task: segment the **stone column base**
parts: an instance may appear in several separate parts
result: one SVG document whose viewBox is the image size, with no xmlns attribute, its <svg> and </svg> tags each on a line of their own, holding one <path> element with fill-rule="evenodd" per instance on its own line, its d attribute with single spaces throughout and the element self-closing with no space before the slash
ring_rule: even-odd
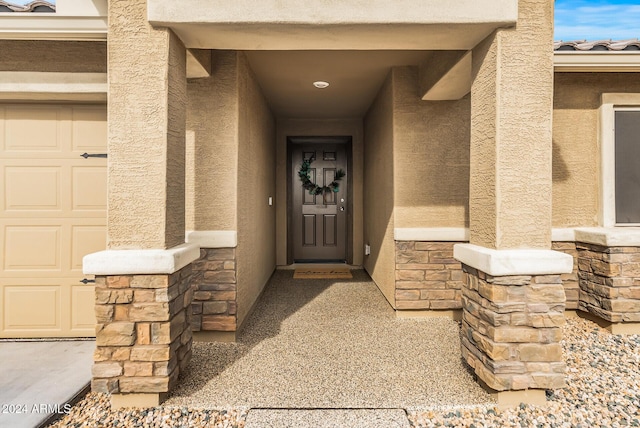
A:
<svg viewBox="0 0 640 428">
<path fill-rule="evenodd" d="M 547 250 L 493 250 L 469 244 L 456 245 L 456 257 L 463 262 L 464 281 L 462 301 L 463 309 L 463 318 L 461 330 L 462 356 L 482 382 L 495 392 L 525 391 L 530 400 L 539 400 L 545 390 L 565 387 L 565 366 L 560 343 L 564 321 L 565 295 L 560 275 L 566 272 L 571 272 L 573 261 L 569 255 Z M 519 394 L 504 394 L 502 400 L 506 402 Z"/>
<path fill-rule="evenodd" d="M 640 331 L 640 245 L 634 235 L 625 231 L 602 229 L 585 229 L 576 231 L 576 235 L 578 254 L 578 270 L 580 290 L 579 309 L 601 318 L 610 324 L 606 326 L 613 334 L 635 334 Z"/>
</svg>

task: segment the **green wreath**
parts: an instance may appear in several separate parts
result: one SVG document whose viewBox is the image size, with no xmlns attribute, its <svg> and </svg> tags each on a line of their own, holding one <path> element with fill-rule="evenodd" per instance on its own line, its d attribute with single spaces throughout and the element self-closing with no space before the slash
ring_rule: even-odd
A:
<svg viewBox="0 0 640 428">
<path fill-rule="evenodd" d="M 314 195 L 319 195 L 329 191 L 336 193 L 339 191 L 339 181 L 347 174 L 341 169 L 339 169 L 335 172 L 333 181 L 327 186 L 319 186 L 311 181 L 310 174 L 310 166 L 314 159 L 310 158 L 311 159 L 304 159 L 301 166 L 300 170 L 298 171 L 298 175 L 302 183 L 303 188 L 309 191 L 309 194 Z"/>
</svg>

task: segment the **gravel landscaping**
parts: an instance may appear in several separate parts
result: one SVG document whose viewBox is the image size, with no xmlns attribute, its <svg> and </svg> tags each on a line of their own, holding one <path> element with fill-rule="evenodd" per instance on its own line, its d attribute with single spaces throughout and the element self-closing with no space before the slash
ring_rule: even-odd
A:
<svg viewBox="0 0 640 428">
<path fill-rule="evenodd" d="M 265 378 L 261 376 L 273 376 L 273 369 L 287 364 L 287 358 L 297 358 L 301 365 L 306 360 L 309 342 L 287 350 L 281 348 L 280 355 L 272 356 L 273 363 L 258 370 L 252 380 L 236 390 L 235 395 L 222 392 L 216 384 L 233 381 L 233 376 L 223 377 L 224 372 L 247 375 L 250 358 L 263 358 L 271 352 L 267 347 L 290 328 L 292 334 L 303 335 L 301 311 L 304 306 L 316 324 L 326 329 L 337 314 L 322 314 L 322 296 L 344 299 L 344 287 L 332 287 L 332 291 L 307 289 L 308 296 L 300 296 L 296 312 L 283 315 L 276 326 L 271 325 L 264 334 L 250 333 L 243 344 L 194 344 L 194 363 L 210 376 L 209 382 L 197 376 L 184 379 L 175 394 L 160 408 L 110 411 L 107 396 L 92 393 L 74 407 L 70 414 L 52 426 L 59 427 L 214 427 L 307 426 L 304 422 L 297 424 L 261 424 L 252 417 L 249 408 L 268 407 L 268 400 L 276 400 L 273 407 L 312 408 L 368 408 L 407 409 L 410 423 L 415 427 L 614 427 L 640 426 L 640 336 L 614 336 L 589 321 L 579 318 L 569 318 L 564 329 L 563 349 L 567 365 L 567 388 L 548 392 L 549 404 L 546 409 L 522 405 L 514 410 L 498 411 L 490 401 L 473 389 L 468 402 L 461 402 L 458 388 L 449 384 L 465 382 L 470 373 L 446 361 L 443 378 L 425 371 L 419 380 L 407 381 L 406 377 L 394 384 L 393 377 L 389 377 L 386 384 L 378 383 L 379 394 L 368 389 L 365 360 L 358 360 L 357 374 L 340 365 L 325 373 L 336 372 L 333 378 L 325 379 L 326 390 L 318 391 L 320 377 L 310 377 L 301 366 L 296 366 L 281 379 Z M 369 313 L 378 311 L 375 303 L 359 301 L 360 305 L 369 310 L 355 312 L 348 328 L 350 345 L 333 342 L 345 353 L 358 349 L 359 329 L 368 322 L 382 323 L 367 333 L 374 344 L 380 343 L 383 333 L 395 332 L 393 325 L 412 330 L 409 339 L 415 342 L 422 340 L 414 332 L 414 327 L 447 330 L 447 324 L 440 320 L 396 320 L 383 315 L 374 320 Z M 433 346 L 399 347 L 400 343 L 395 342 L 383 352 L 396 352 L 382 363 L 395 364 L 409 354 L 409 361 L 421 365 L 421 354 L 434 351 Z M 319 347 L 327 358 L 323 364 L 327 364 L 339 355 L 327 351 L 332 345 L 328 338 L 320 337 Z M 366 286 L 356 278 L 353 282 L 358 299 L 367 299 Z M 273 301 L 257 311 L 276 311 L 279 302 Z M 450 348 L 451 343 L 439 342 L 435 349 L 441 353 Z M 402 398 L 402 382 L 409 382 L 408 398 Z M 297 384 L 286 385 L 286 379 L 292 380 L 299 371 L 302 375 Z M 448 341 L 459 347 L 455 334 Z M 409 365 L 401 363 L 402 370 L 412 370 Z M 451 370 L 463 370 L 461 378 Z M 417 395 L 420 387 L 424 392 L 424 398 Z M 212 361 L 211 355 L 224 353 Z M 316 365 L 313 370 L 322 370 L 321 365 Z M 338 383 L 338 377 L 343 377 L 344 383 Z M 336 385 L 347 386 L 337 391 Z M 374 375 L 373 382 L 382 381 Z M 248 385 L 256 390 L 247 392 Z M 372 364 L 368 370 L 377 371 Z M 380 426 L 373 424 L 356 426 Z"/>
</svg>

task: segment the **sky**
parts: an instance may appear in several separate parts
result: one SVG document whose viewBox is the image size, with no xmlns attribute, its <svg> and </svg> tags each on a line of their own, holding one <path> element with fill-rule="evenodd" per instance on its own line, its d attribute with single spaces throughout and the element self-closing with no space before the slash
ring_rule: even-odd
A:
<svg viewBox="0 0 640 428">
<path fill-rule="evenodd" d="M 555 40 L 571 41 L 578 40 L 587 40 L 591 41 L 607 39 L 622 40 L 640 38 L 640 0 L 555 0 Z"/>
</svg>

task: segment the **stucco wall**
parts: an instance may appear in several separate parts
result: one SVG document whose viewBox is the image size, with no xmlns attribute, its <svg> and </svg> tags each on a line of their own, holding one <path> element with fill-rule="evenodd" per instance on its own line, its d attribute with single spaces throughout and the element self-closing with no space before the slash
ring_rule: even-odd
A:
<svg viewBox="0 0 640 428">
<path fill-rule="evenodd" d="M 353 226 L 351 236 L 353 247 L 352 264 L 360 266 L 363 262 L 363 229 L 362 225 L 363 213 L 363 131 L 361 119 L 288 119 L 284 118 L 277 121 L 277 159 L 276 176 L 277 186 L 276 190 L 277 236 L 277 265 L 287 265 L 287 182 L 290 178 L 287 173 L 288 169 L 287 160 L 287 136 L 352 136 L 352 167 L 349 173 L 352 179 L 350 192 L 352 200 L 352 206 Z"/>
<path fill-rule="evenodd" d="M 553 0 L 520 0 L 518 25 L 512 29 L 500 29 L 473 50 L 473 78 L 471 102 L 470 213 L 470 243 L 497 249 L 522 248 L 551 248 L 551 154 L 553 86 Z"/>
<path fill-rule="evenodd" d="M 136 249 L 169 248 L 184 242 L 184 184 L 185 180 L 184 161 L 186 101 L 186 50 L 177 37 L 169 30 L 151 28 L 146 19 L 146 0 L 112 0 L 109 6 L 109 35 L 108 70 L 109 76 L 108 131 L 109 153 L 108 174 L 109 178 L 108 197 L 108 248 L 113 249 Z"/>
<path fill-rule="evenodd" d="M 187 230 L 237 230 L 236 208 L 237 204 L 238 128 L 238 53 L 233 51 L 217 51 L 214 57 L 211 77 L 188 81 L 187 150 Z"/>
<path fill-rule="evenodd" d="M 88 42 L 36 41 L 0 40 L 0 71 L 25 71 L 48 72 L 70 72 L 103 73 L 107 72 L 107 45 L 105 41 Z"/>
<path fill-rule="evenodd" d="M 237 259 L 237 279 L 238 325 L 241 326 L 252 307 L 275 268 L 275 206 L 268 206 L 268 198 L 275 195 L 275 122 L 260 88 L 244 54 L 238 53 L 238 103 L 239 107 L 238 126 L 238 182 L 237 186 L 238 200 L 237 210 L 238 236 Z"/>
<path fill-rule="evenodd" d="M 469 157 L 469 129 L 470 101 L 469 97 L 456 101 L 429 102 L 420 100 L 418 89 L 418 67 L 397 67 L 392 70 L 393 88 L 393 135 L 395 206 L 395 227 L 468 227 Z"/>
<path fill-rule="evenodd" d="M 640 73 L 555 73 L 553 128 L 553 227 L 598 226 L 599 196 L 600 154 L 598 146 L 598 109 L 600 105 L 602 93 L 640 93 Z"/>
<path fill-rule="evenodd" d="M 364 242 L 371 245 L 371 255 L 365 256 L 364 263 L 365 268 L 390 303 L 395 306 L 395 256 L 394 227 L 394 173 L 393 132 L 394 128 L 393 117 L 393 95 L 392 74 L 390 73 L 366 115 L 364 121 L 364 136 L 366 144 L 364 154 L 364 218 Z"/>
</svg>

